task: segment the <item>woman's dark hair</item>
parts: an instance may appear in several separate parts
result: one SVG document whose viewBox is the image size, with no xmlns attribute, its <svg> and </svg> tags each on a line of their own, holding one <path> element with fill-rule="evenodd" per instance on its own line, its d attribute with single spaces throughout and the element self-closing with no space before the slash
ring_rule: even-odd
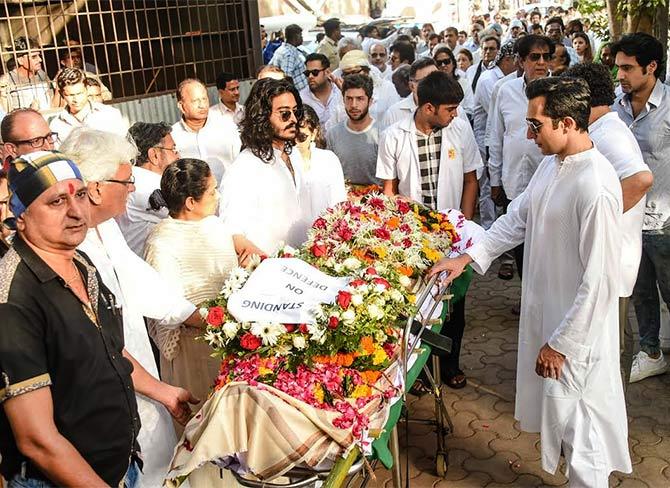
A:
<svg viewBox="0 0 670 488">
<path fill-rule="evenodd" d="M 274 132 L 270 119 L 272 112 L 272 102 L 275 97 L 288 93 L 294 95 L 298 115 L 303 112 L 303 104 L 298 91 L 290 81 L 267 78 L 255 82 L 245 104 L 244 116 L 240 123 L 240 136 L 243 149 L 249 148 L 254 155 L 265 162 L 271 162 L 273 158 L 273 148 L 272 144 Z M 295 144 L 287 141 L 286 145 L 289 150 Z"/>
<path fill-rule="evenodd" d="M 418 83 L 417 90 L 418 106 L 420 107 L 428 103 L 436 107 L 443 105 L 453 105 L 460 104 L 464 97 L 462 88 L 457 80 L 442 71 L 434 71 L 429 74 Z"/>
<path fill-rule="evenodd" d="M 316 134 L 314 142 L 316 147 L 320 149 L 326 149 L 326 142 L 323 133 L 318 115 L 312 107 L 306 104 L 303 107 L 303 117 L 300 126 L 309 128 L 308 129 Z M 299 134 L 298 138 L 300 138 Z"/>
<path fill-rule="evenodd" d="M 575 120 L 577 128 L 582 131 L 587 131 L 591 107 L 589 85 L 582 79 L 559 76 L 537 79 L 528 84 L 526 88 L 526 93 L 528 100 L 540 97 L 545 97 L 544 115 L 552 119 L 554 128 L 556 128 L 559 120 L 569 117 Z"/>
<path fill-rule="evenodd" d="M 437 61 L 438 55 L 447 53 L 446 54 L 450 57 L 451 61 L 452 71 L 451 75 L 454 79 L 458 79 L 460 77 L 457 73 L 457 68 L 456 59 L 451 49 L 447 47 L 441 47 L 434 52 L 433 56 L 433 60 Z"/>
<path fill-rule="evenodd" d="M 179 214 L 183 209 L 187 198 L 191 197 L 198 201 L 202 198 L 207 189 L 208 180 L 212 173 L 207 163 L 201 160 L 192 158 L 185 158 L 177 160 L 166 168 L 161 178 L 160 189 L 153 192 L 148 200 L 152 210 L 158 210 L 163 207 L 167 207 L 171 216 Z"/>
<path fill-rule="evenodd" d="M 628 56 L 634 56 L 638 64 L 645 69 L 653 61 L 657 61 L 657 67 L 653 75 L 658 79 L 663 79 L 665 74 L 665 51 L 661 42 L 651 35 L 637 31 L 637 33 L 626 35 L 616 42 L 611 45 L 611 49 L 612 57 L 615 58 L 618 52 L 622 52 Z"/>
<path fill-rule="evenodd" d="M 583 62 L 592 62 L 594 57 L 590 39 L 586 33 L 582 32 L 575 32 L 572 37 L 573 42 L 575 38 L 580 38 L 584 40 L 586 44 L 586 50 L 584 56 Z"/>
<path fill-rule="evenodd" d="M 471 63 L 473 62 L 473 56 L 470 50 L 466 48 L 459 50 L 458 54 L 463 54 L 468 58 Z"/>
<path fill-rule="evenodd" d="M 579 63 L 567 69 L 561 76 L 582 79 L 588 84 L 590 92 L 591 107 L 610 106 L 615 102 L 615 91 L 613 82 L 608 68 L 602 64 L 588 63 Z"/>
</svg>

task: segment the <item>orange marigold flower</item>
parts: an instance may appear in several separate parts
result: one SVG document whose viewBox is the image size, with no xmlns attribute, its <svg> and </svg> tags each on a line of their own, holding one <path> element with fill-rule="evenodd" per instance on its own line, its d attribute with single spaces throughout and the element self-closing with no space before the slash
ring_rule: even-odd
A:
<svg viewBox="0 0 670 488">
<path fill-rule="evenodd" d="M 361 344 L 360 344 L 362 351 L 366 353 L 366 355 L 368 355 L 372 354 L 375 350 L 375 345 L 372 337 L 368 336 L 364 336 L 361 340 Z"/>
<path fill-rule="evenodd" d="M 397 271 L 401 274 L 410 277 L 414 274 L 414 269 L 411 267 L 402 265 L 398 267 Z"/>
<path fill-rule="evenodd" d="M 389 219 L 386 224 L 389 229 L 393 230 L 397 229 L 400 225 L 400 219 L 396 216 L 394 216 Z"/>
</svg>

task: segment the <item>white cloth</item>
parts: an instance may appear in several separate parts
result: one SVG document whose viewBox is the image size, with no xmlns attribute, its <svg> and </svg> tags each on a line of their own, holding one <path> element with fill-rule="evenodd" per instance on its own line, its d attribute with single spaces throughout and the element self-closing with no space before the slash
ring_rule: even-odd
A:
<svg viewBox="0 0 670 488">
<path fill-rule="evenodd" d="M 129 249 L 115 221 L 110 219 L 89 230 L 79 249 L 87 254 L 99 272 L 104 284 L 114 294 L 122 312 L 125 348 L 152 377 L 159 378 L 157 369 L 143 317 L 169 318 L 179 323 L 189 317 L 195 310 L 195 306 L 188 302 L 173 288 L 166 284 L 152 268 Z M 166 474 L 177 439 L 171 417 L 164 406 L 142 395 L 136 394 L 141 424 L 138 440 L 142 450 L 144 463 L 143 473 L 140 478 L 142 486 L 148 488 L 160 486 Z"/>
<path fill-rule="evenodd" d="M 474 95 L 471 87 L 471 83 L 466 74 L 461 72 L 462 73 L 459 77 L 457 81 L 458 81 L 464 93 L 464 97 L 459 106 L 465 110 L 466 114 L 472 116 L 474 109 Z"/>
<path fill-rule="evenodd" d="M 541 152 L 533 140 L 527 138 L 527 126 L 526 119 L 528 100 L 525 94 L 526 83 L 523 76 L 501 86 L 495 105 L 488 119 L 491 125 L 488 163 L 491 186 L 502 186 L 508 199 L 512 200 L 523 192 L 543 157 Z"/>
<path fill-rule="evenodd" d="M 305 228 L 305 234 L 319 215 L 332 206 L 347 199 L 347 195 L 342 167 L 339 159 L 336 154 L 329 150 L 320 149 L 313 146 L 311 150 L 311 159 L 303 169 L 301 192 L 300 199 Z"/>
<path fill-rule="evenodd" d="M 518 78 L 517 72 L 514 71 L 500 79 L 496 81 L 493 87 L 491 94 L 488 111 L 488 115 L 490 116 L 496 103 L 498 93 L 503 84 L 514 79 Z M 485 146 L 490 146 L 491 129 L 491 125 L 490 121 L 487 116 L 487 122 L 485 134 L 484 138 Z"/>
<path fill-rule="evenodd" d="M 295 181 L 277 149 L 273 151 L 273 160 L 267 163 L 256 157 L 249 148 L 242 151 L 229 170 L 222 184 L 221 218 L 233 234 L 242 234 L 270 256 L 284 243 L 298 248 L 306 238 L 304 230 L 300 197 L 302 184 L 302 171 L 304 164 L 299 152 L 295 147 L 289 156 L 295 175 Z"/>
<path fill-rule="evenodd" d="M 323 128 L 324 127 L 332 115 L 337 109 L 337 107 L 343 104 L 343 98 L 340 90 L 334 83 L 330 82 L 331 87 L 331 91 L 325 105 L 323 104 L 321 100 L 314 95 L 310 89 L 309 86 L 300 91 L 299 93 L 303 103 L 308 105 L 314 109 Z"/>
<path fill-rule="evenodd" d="M 489 107 L 494 86 L 498 80 L 504 77 L 504 73 L 497 65 L 493 68 L 485 71 L 480 75 L 474 97 L 473 122 L 473 132 L 483 158 L 484 157 L 486 145 L 485 138 Z"/>
<path fill-rule="evenodd" d="M 171 134 L 182 158 L 196 158 L 207 162 L 219 186 L 225 173 L 239 153 L 241 148 L 241 142 L 237 125 L 229 119 L 223 117 L 215 112 L 210 112 L 206 123 L 199 131 L 195 132 L 188 127 L 182 119 L 173 124 Z"/>
<path fill-rule="evenodd" d="M 483 164 L 470 125 L 456 116 L 449 125 L 441 130 L 441 149 L 437 188 L 437 208 L 449 208 L 460 209 L 463 188 L 464 174 L 479 170 Z M 416 201 L 422 201 L 421 186 L 421 174 L 418 154 L 416 128 L 413 117 L 409 117 L 395 124 L 381 134 L 376 177 L 386 180 L 398 179 L 398 190 L 401 195 L 405 195 Z"/>
<path fill-rule="evenodd" d="M 622 180 L 642 171 L 651 171 L 644 161 L 638 143 L 630 130 L 615 112 L 610 112 L 593 122 L 589 127 L 589 135 L 598 149 L 608 160 L 614 168 L 619 179 Z M 623 214 L 623 232 L 621 288 L 620 297 L 631 297 L 637 277 L 642 251 L 642 228 L 647 197 L 643 196 L 639 202 Z"/>
<path fill-rule="evenodd" d="M 384 70 L 384 71 L 379 70 L 380 74 L 381 77 L 386 80 L 390 82 L 392 82 L 392 78 L 393 72 L 392 68 L 387 64 Z"/>
<path fill-rule="evenodd" d="M 586 457 L 600 456 L 608 473 L 612 471 L 631 472 L 632 468 L 628 451 L 626 411 L 619 366 L 618 308 L 622 206 L 621 187 L 611 164 L 594 148 L 561 160 L 556 156 L 545 157 L 526 189 L 509 206 L 506 214 L 498 219 L 480 242 L 473 245 L 467 252 L 472 257 L 474 270 L 484 273 L 497 256 L 525 241 L 517 370 L 515 416 L 524 431 L 541 432 L 542 467 L 553 474 L 558 466 L 561 444 L 572 441 L 571 430 L 581 439 L 589 436 L 594 442 L 594 452 L 575 450 L 570 461 L 576 465 Z M 541 378 L 535 372 L 536 357 L 544 343 L 566 356 L 559 380 Z M 579 410 L 586 411 L 592 426 L 588 431 L 579 429 Z"/>
<path fill-rule="evenodd" d="M 383 39 L 378 39 L 370 37 L 367 37 L 362 40 L 361 46 L 364 53 L 368 54 L 371 46 L 376 43 L 381 43 L 388 51 L 391 46 L 395 41 L 399 34 L 399 31 L 396 31 L 387 37 Z"/>
<path fill-rule="evenodd" d="M 174 287 L 196 304 L 217 296 L 230 272 L 238 263 L 231 233 L 216 216 L 210 216 L 196 221 L 177 220 L 169 217 L 161 221 L 153 230 L 147 239 L 146 248 L 146 260 L 156 275 L 160 274 L 161 280 L 169 286 Z M 168 327 L 163 324 L 152 321 L 150 325 L 150 332 L 157 344 L 163 357 L 169 360 L 175 359 L 179 352 L 180 327 Z"/>
<path fill-rule="evenodd" d="M 128 124 L 118 109 L 101 103 L 93 102 L 89 102 L 89 107 L 82 109 L 86 113 L 81 121 L 77 118 L 68 112 L 67 107 L 62 109 L 49 123 L 50 130 L 58 134 L 59 142 L 55 144 L 56 148 L 63 142 L 74 128 L 84 126 L 92 129 L 114 133 L 123 137 L 127 136 Z"/>
<path fill-rule="evenodd" d="M 385 114 L 380 127 L 382 131 L 399 121 L 411 117 L 417 109 L 417 106 L 414 100 L 414 94 L 410 93 L 408 96 L 403 98 L 388 109 Z M 457 117 L 469 123 L 466 111 L 464 109 L 462 104 L 459 104 L 457 111 Z"/>
<path fill-rule="evenodd" d="M 239 103 L 236 103 L 235 111 L 231 110 L 220 101 L 219 102 L 209 107 L 209 114 L 215 114 L 230 122 L 232 122 L 238 125 L 244 116 L 244 106 Z"/>
<path fill-rule="evenodd" d="M 161 175 L 137 166 L 132 166 L 132 173 L 135 178 L 135 191 L 128 194 L 126 206 L 126 212 L 116 219 L 118 224 L 129 247 L 139 256 L 143 257 L 146 239 L 155 225 L 168 216 L 168 208 L 163 208 L 157 211 L 150 209 L 149 198 L 153 191 L 160 188 Z"/>
</svg>

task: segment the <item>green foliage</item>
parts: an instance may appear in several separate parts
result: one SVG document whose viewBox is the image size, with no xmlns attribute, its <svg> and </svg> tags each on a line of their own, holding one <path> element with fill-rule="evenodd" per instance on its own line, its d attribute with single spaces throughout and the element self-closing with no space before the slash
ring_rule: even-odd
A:
<svg viewBox="0 0 670 488">
<path fill-rule="evenodd" d="M 589 19 L 591 22 L 591 29 L 597 36 L 605 41 L 610 41 L 610 36 L 606 5 L 605 0 L 580 0 L 577 2 L 577 9 L 582 15 L 582 19 Z"/>
</svg>

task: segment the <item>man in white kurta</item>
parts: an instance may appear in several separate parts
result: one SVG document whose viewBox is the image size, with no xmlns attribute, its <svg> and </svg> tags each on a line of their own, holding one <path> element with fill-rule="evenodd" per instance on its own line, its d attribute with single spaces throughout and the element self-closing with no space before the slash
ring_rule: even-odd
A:
<svg viewBox="0 0 670 488">
<path fill-rule="evenodd" d="M 571 487 L 606 488 L 610 471 L 630 472 L 632 468 L 628 451 L 626 410 L 618 362 L 618 306 L 620 268 L 622 206 L 621 187 L 614 169 L 588 138 L 588 88 L 582 80 L 554 79 L 538 80 L 529 86 L 529 133 L 548 156 L 544 158 L 527 187 L 509 206 L 506 214 L 495 222 L 483 239 L 458 258 L 440 262 L 431 272 L 449 271 L 452 279 L 459 275 L 465 265 L 471 263 L 477 272 L 484 273 L 497 256 L 525 240 L 524 264 L 527 272 L 522 283 L 522 293 L 517 370 L 515 415 L 524 431 L 541 432 L 542 467 L 549 472 L 556 472 L 562 448 L 565 455 Z M 567 108 L 553 120 L 544 115 L 549 91 L 555 99 L 561 98 Z"/>
</svg>

